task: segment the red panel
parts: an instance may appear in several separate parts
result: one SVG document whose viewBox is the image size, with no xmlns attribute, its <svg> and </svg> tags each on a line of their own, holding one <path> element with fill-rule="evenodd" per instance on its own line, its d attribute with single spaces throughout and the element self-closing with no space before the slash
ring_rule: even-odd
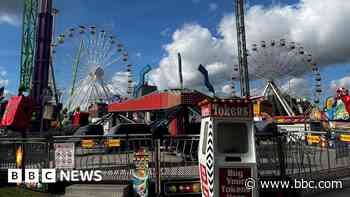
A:
<svg viewBox="0 0 350 197">
<path fill-rule="evenodd" d="M 117 112 L 138 111 L 150 111 L 155 110 L 168 109 L 182 104 L 189 105 L 197 105 L 197 103 L 201 101 L 207 97 L 201 93 L 195 91 L 191 92 L 171 91 L 166 91 L 168 92 L 155 93 L 147 95 L 135 100 L 130 100 L 125 102 L 119 103 L 113 103 L 108 106 L 108 112 Z"/>
<path fill-rule="evenodd" d="M 220 168 L 219 171 L 219 187 L 220 193 L 219 191 L 219 196 L 232 196 L 251 197 L 252 195 L 252 191 L 248 190 L 245 185 L 245 180 L 252 177 L 251 172 L 251 168 L 243 167 L 234 167 L 230 168 Z"/>
<path fill-rule="evenodd" d="M 184 134 L 185 128 L 184 129 L 183 115 L 181 114 L 176 117 L 178 118 L 173 119 L 169 124 L 169 128 L 171 136 L 176 137 L 176 136 Z"/>
<path fill-rule="evenodd" d="M 148 111 L 164 109 L 168 109 L 181 104 L 181 99 L 180 95 L 174 95 L 176 94 L 171 95 L 170 93 L 154 93 L 156 94 L 147 95 L 135 100 L 131 100 L 121 103 L 114 103 L 109 105 L 108 108 L 108 112 L 118 112 L 137 111 Z"/>
<path fill-rule="evenodd" d="M 202 195 L 205 197 L 209 197 L 208 181 L 207 172 L 205 165 L 201 163 L 200 166 L 200 178 L 202 190 Z"/>
<path fill-rule="evenodd" d="M 176 136 L 177 132 L 177 119 L 173 119 L 169 124 L 169 128 L 171 136 Z"/>
<path fill-rule="evenodd" d="M 72 124 L 76 126 L 82 125 L 84 122 L 88 122 L 89 114 L 90 113 L 84 112 L 75 112 L 73 115 L 72 120 Z"/>
<path fill-rule="evenodd" d="M 4 115 L 2 119 L 1 124 L 3 126 L 11 127 L 15 129 L 24 129 L 28 128 L 30 124 L 29 123 L 31 118 L 31 114 L 33 109 L 33 103 L 31 99 L 23 96 L 14 96 L 9 100 L 5 110 Z"/>
</svg>

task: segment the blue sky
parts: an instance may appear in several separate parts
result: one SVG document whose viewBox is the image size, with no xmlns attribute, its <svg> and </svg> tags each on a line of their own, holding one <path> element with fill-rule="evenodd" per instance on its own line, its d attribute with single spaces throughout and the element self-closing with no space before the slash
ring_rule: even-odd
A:
<svg viewBox="0 0 350 197">
<path fill-rule="evenodd" d="M 176 45 L 176 41 L 172 35 L 177 31 L 182 32 L 185 24 L 198 24 L 202 29 L 206 29 L 211 33 L 211 37 L 215 39 L 221 39 L 223 35 L 218 29 L 226 16 L 232 15 L 233 11 L 233 0 L 154 0 L 150 1 L 134 0 L 54 0 L 54 5 L 60 12 L 56 18 L 55 29 L 56 35 L 69 27 L 84 24 L 88 25 L 93 24 L 106 29 L 112 32 L 119 37 L 126 47 L 129 53 L 130 61 L 135 67 L 135 74 L 137 77 L 139 69 L 148 64 L 155 68 L 164 66 L 161 61 L 171 56 L 170 50 L 163 47 Z M 0 58 L 0 65 L 2 70 L 6 71 L 2 76 L 4 80 L 8 80 L 6 88 L 13 92 L 18 88 L 21 40 L 21 21 L 10 22 L 2 19 L 1 11 L 6 13 L 12 11 L 11 8 L 0 10 Z M 325 61 L 327 65 L 322 67 L 323 80 L 324 86 L 329 86 L 331 81 L 340 79 L 347 76 L 350 69 L 347 65 L 347 60 L 335 57 L 336 61 L 330 62 Z M 280 5 L 282 8 L 288 5 L 295 5 L 302 4 L 297 0 L 249 0 L 247 9 L 259 5 L 263 6 L 267 9 L 273 5 Z M 312 0 L 305 0 L 305 6 L 312 6 Z M 250 17 L 254 17 L 257 12 L 251 9 Z M 21 9 L 15 8 L 17 15 L 22 15 L 17 11 Z M 310 44 L 306 46 L 319 46 Z M 68 79 L 58 79 L 58 81 L 66 80 Z M 347 81 L 342 85 L 348 85 Z M 337 66 L 326 66 L 328 65 L 339 65 Z M 185 59 L 185 63 L 190 61 Z M 6 1 L 0 4 L 6 4 Z M 221 83 L 217 85 L 226 85 Z M 327 53 L 331 56 L 334 54 Z M 280 9 L 282 12 L 286 10 Z M 338 48 L 334 52 L 338 52 Z M 321 50 L 319 54 L 323 54 Z M 268 23 L 266 28 L 269 28 Z"/>
</svg>

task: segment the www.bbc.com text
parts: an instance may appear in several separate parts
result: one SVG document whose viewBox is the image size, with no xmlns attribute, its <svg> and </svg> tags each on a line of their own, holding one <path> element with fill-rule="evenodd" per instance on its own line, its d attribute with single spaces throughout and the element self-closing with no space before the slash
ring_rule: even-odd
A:
<svg viewBox="0 0 350 197">
<path fill-rule="evenodd" d="M 250 190 L 257 188 L 264 189 L 342 189 L 343 187 L 343 182 L 340 180 L 321 180 L 317 181 L 311 180 L 298 179 L 290 180 L 256 180 L 252 178 L 248 178 L 245 182 L 245 187 Z"/>
</svg>

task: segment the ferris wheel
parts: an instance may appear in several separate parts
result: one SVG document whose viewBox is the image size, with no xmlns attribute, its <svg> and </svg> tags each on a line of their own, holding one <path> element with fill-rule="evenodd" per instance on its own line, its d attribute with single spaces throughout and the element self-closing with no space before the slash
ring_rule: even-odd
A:
<svg viewBox="0 0 350 197">
<path fill-rule="evenodd" d="M 280 95 L 288 95 L 289 97 L 298 98 L 309 101 L 314 104 L 319 104 L 322 91 L 321 84 L 321 77 L 319 69 L 314 61 L 311 53 L 306 50 L 303 46 L 297 43 L 283 39 L 276 41 L 262 41 L 259 43 L 252 44 L 251 48 L 248 51 L 248 63 L 252 90 L 253 95 L 266 95 L 268 87 L 271 87 L 273 93 L 280 93 Z M 265 87 L 261 87 L 262 83 Z M 296 90 L 295 86 L 299 86 Z"/>
<path fill-rule="evenodd" d="M 117 98 L 127 98 L 131 96 L 133 84 L 132 75 L 132 66 L 128 61 L 128 54 L 122 42 L 115 36 L 103 29 L 95 26 L 89 26 L 79 25 L 81 26 L 71 27 L 67 29 L 56 38 L 54 40 L 52 44 L 52 52 L 59 86 L 63 87 L 63 98 L 66 108 L 71 111 L 78 107 L 82 110 L 87 110 L 90 104 L 98 102 L 108 103 L 112 102 Z"/>
</svg>

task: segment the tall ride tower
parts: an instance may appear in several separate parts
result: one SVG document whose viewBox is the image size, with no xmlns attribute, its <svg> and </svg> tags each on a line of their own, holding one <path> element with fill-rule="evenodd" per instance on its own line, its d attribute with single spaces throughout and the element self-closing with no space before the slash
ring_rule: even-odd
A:
<svg viewBox="0 0 350 197">
<path fill-rule="evenodd" d="M 30 89 L 34 64 L 34 57 L 36 45 L 36 33 L 38 10 L 38 0 L 24 0 L 23 20 L 22 31 L 22 46 L 21 51 L 20 74 L 20 86 L 28 90 Z"/>
<path fill-rule="evenodd" d="M 245 33 L 244 12 L 244 0 L 235 0 L 236 21 L 237 35 L 238 54 L 239 66 L 240 78 L 240 82 L 241 96 L 244 97 L 249 97 L 250 95 L 249 83 L 248 68 L 247 58 L 246 41 Z"/>
<path fill-rule="evenodd" d="M 37 40 L 36 44 L 35 63 L 32 82 L 32 87 L 31 94 L 35 100 L 36 104 L 41 106 L 43 99 L 45 96 L 45 92 L 48 91 L 49 71 L 50 63 L 51 47 L 52 29 L 53 17 L 51 13 L 52 11 L 52 0 L 41 0 L 41 10 L 38 19 Z"/>
</svg>

